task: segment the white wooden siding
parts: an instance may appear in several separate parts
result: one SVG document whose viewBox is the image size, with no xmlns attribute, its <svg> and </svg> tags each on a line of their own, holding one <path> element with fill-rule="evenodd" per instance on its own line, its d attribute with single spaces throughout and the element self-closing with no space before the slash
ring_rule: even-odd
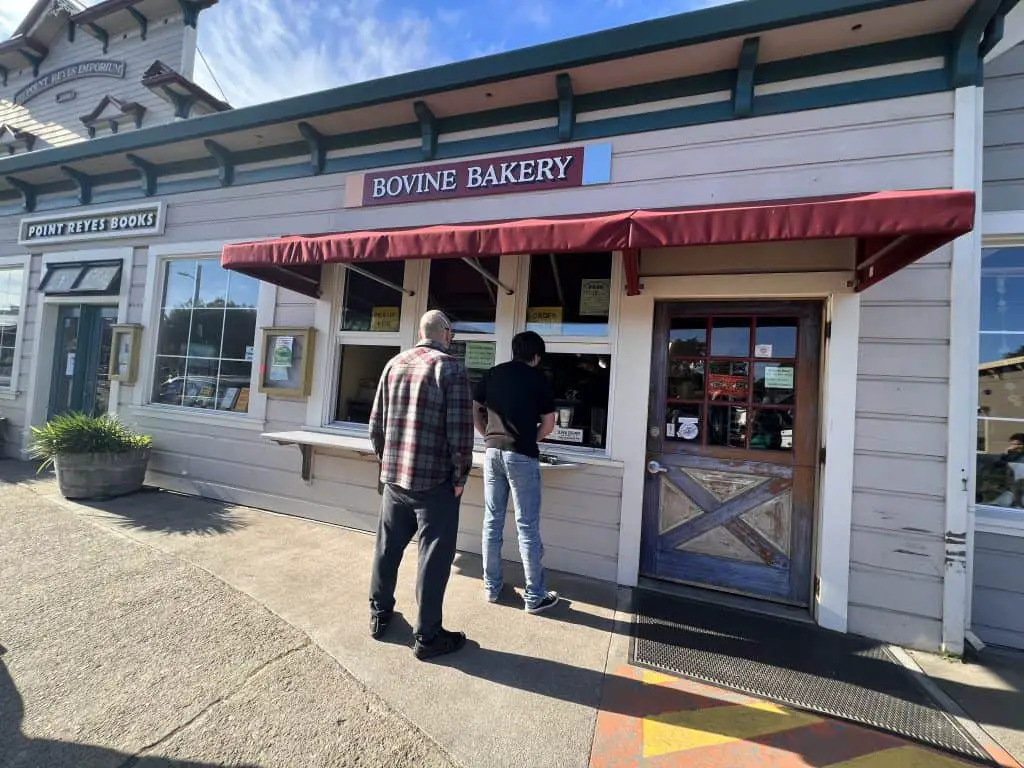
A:
<svg viewBox="0 0 1024 768">
<path fill-rule="evenodd" d="M 1024 537 L 978 532 L 975 538 L 974 592 L 972 607 L 972 630 L 985 642 L 1024 650 Z"/>
<path fill-rule="evenodd" d="M 1001 55 L 985 67 L 984 173 L 983 206 L 986 211 L 1024 211 L 1024 43 Z"/>
<path fill-rule="evenodd" d="M 106 94 L 126 102 L 136 102 L 146 107 L 143 128 L 176 120 L 172 105 L 143 86 L 140 81 L 146 69 L 158 59 L 176 70 L 181 66 L 186 36 L 180 13 L 166 19 L 150 19 L 147 40 L 142 40 L 137 30 L 111 37 L 108 52 L 104 54 L 100 42 L 79 28 L 72 43 L 64 33 L 50 44 L 50 54 L 40 67 L 40 76 L 50 71 L 86 60 L 101 59 L 127 62 L 123 79 L 96 77 L 74 80 L 39 94 L 24 105 L 15 105 L 12 100 L 16 92 L 36 79 L 30 66 L 10 72 L 7 87 L 0 86 L 0 122 L 35 134 L 40 141 L 34 149 L 64 145 L 88 139 L 88 131 L 79 118 L 92 112 Z M 60 104 L 56 102 L 56 93 L 69 90 L 77 93 L 73 100 Z M 121 130 L 136 130 L 133 124 L 121 126 Z"/>
</svg>

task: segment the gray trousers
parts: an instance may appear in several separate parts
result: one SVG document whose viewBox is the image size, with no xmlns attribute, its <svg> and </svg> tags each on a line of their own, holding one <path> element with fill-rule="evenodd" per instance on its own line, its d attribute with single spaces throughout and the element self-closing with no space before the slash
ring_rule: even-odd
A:
<svg viewBox="0 0 1024 768">
<path fill-rule="evenodd" d="M 390 485 L 384 486 L 381 512 L 378 527 L 370 590 L 370 607 L 372 616 L 388 615 L 394 610 L 395 602 L 394 596 L 399 568 L 405 550 L 414 535 L 418 534 L 418 563 L 416 589 L 418 612 L 414 631 L 418 639 L 432 640 L 442 627 L 443 602 L 456 549 L 461 498 L 455 496 L 451 485 L 446 483 L 427 491 L 413 492 Z"/>
</svg>

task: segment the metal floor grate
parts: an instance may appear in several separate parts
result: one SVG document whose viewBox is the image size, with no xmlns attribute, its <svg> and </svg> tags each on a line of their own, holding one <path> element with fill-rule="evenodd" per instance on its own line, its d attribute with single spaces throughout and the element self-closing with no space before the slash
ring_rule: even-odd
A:
<svg viewBox="0 0 1024 768">
<path fill-rule="evenodd" d="M 638 590 L 635 594 L 635 607 L 630 653 L 632 663 L 767 699 L 785 705 L 884 730 L 946 752 L 993 766 L 991 759 L 952 716 L 946 713 L 883 644 L 860 637 L 831 632 L 818 627 Z"/>
</svg>

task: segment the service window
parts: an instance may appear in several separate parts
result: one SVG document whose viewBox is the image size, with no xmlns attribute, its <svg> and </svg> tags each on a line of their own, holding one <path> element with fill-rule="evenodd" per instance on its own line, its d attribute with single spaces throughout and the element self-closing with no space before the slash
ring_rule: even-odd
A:
<svg viewBox="0 0 1024 768">
<path fill-rule="evenodd" d="M 586 254 L 535 254 L 530 257 L 529 287 L 526 329 L 535 331 L 545 337 L 607 337 L 609 333 L 609 319 L 611 299 L 612 253 L 590 253 Z"/>
<path fill-rule="evenodd" d="M 453 332 L 460 335 L 495 334 L 498 296 L 500 289 L 497 285 L 500 256 L 468 259 L 439 259 L 431 262 L 429 279 L 428 308 L 441 310 L 452 322 Z"/>
<path fill-rule="evenodd" d="M 611 358 L 606 354 L 597 354 L 550 352 L 542 359 L 541 367 L 552 386 L 555 398 L 556 416 L 556 429 L 545 442 L 574 446 L 602 449 L 606 446 L 607 435 L 606 431 L 610 388 Z"/>
<path fill-rule="evenodd" d="M 341 325 L 341 332 L 390 332 L 397 333 L 400 329 L 403 293 L 402 289 L 405 275 L 405 262 L 372 262 L 346 267 L 344 296 Z"/>
<path fill-rule="evenodd" d="M 374 397 L 379 380 L 388 362 L 401 351 L 398 346 L 372 346 L 349 344 L 342 344 L 339 358 L 338 393 L 335 417 L 337 421 L 356 424 L 368 424 Z"/>
</svg>

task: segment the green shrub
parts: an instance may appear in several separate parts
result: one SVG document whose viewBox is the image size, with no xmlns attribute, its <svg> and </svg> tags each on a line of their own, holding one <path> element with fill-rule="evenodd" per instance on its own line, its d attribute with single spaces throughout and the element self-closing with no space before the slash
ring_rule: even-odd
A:
<svg viewBox="0 0 1024 768">
<path fill-rule="evenodd" d="M 29 446 L 29 453 L 34 458 L 43 460 L 40 470 L 50 467 L 58 456 L 74 454 L 121 453 L 152 446 L 152 438 L 135 432 L 110 415 L 94 417 L 81 413 L 69 413 L 57 416 L 41 427 L 32 427 L 32 439 Z"/>
</svg>

